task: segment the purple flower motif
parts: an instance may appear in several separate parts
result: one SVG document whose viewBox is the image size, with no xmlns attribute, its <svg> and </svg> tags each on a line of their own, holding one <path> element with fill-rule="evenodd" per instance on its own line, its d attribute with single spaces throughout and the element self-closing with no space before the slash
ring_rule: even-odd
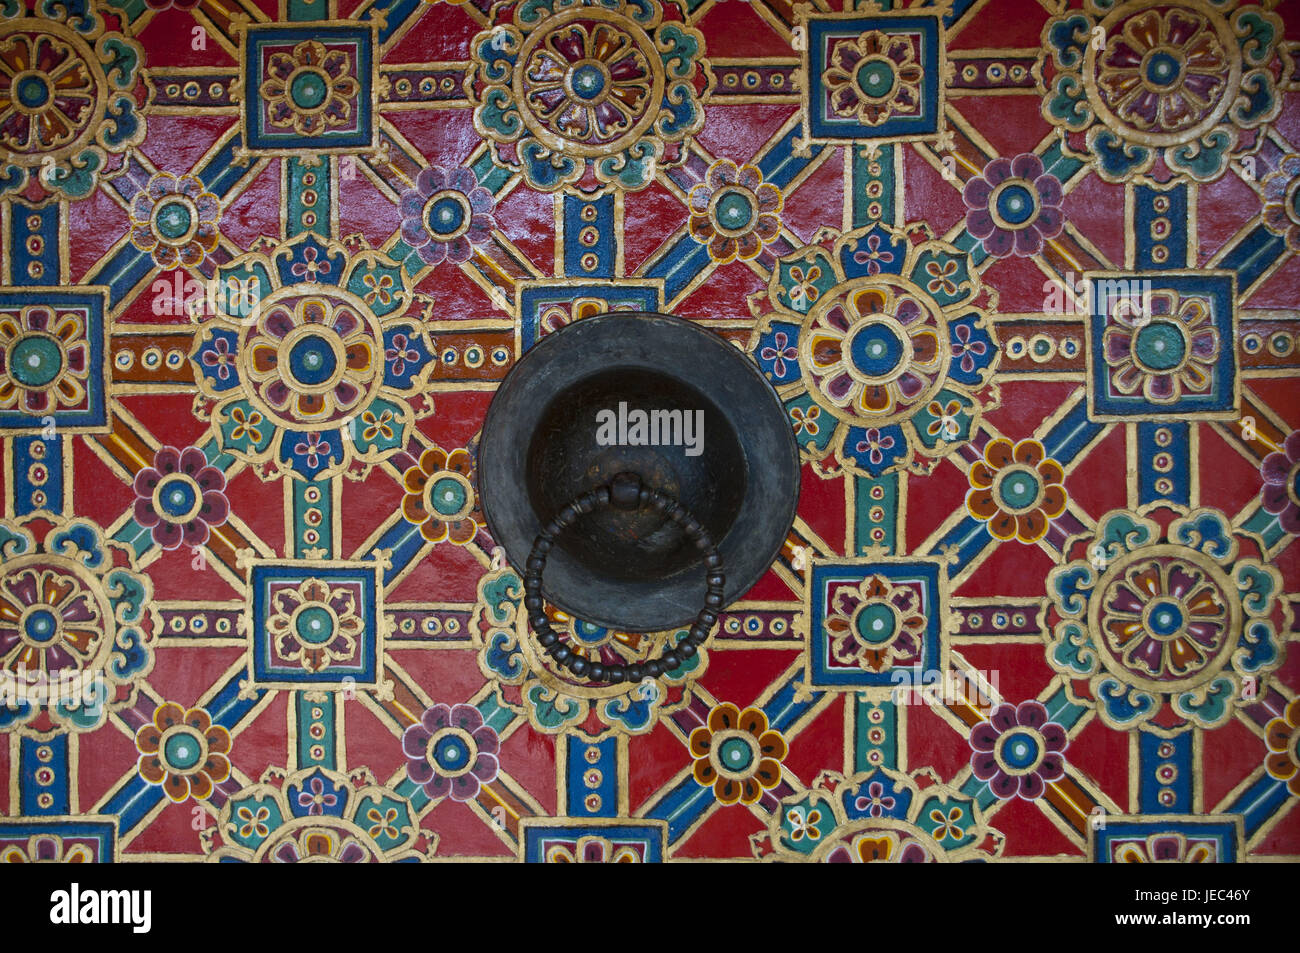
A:
<svg viewBox="0 0 1300 953">
<path fill-rule="evenodd" d="M 298 803 L 300 807 L 308 808 L 308 815 L 323 815 L 326 808 L 331 808 L 337 805 L 338 801 L 337 795 L 333 793 L 327 793 L 320 777 L 313 777 L 309 786 L 310 790 L 301 790 L 298 796 Z"/>
<path fill-rule="evenodd" d="M 61 852 L 59 838 L 37 836 L 29 839 L 29 852 L 32 860 L 36 862 L 50 862 L 57 861 Z"/>
<path fill-rule="evenodd" d="M 973 752 L 971 764 L 974 776 L 988 782 L 991 790 L 1000 800 L 1017 796 L 1033 801 L 1043 795 L 1047 783 L 1064 777 L 1064 760 L 1062 753 L 1068 744 L 1065 730 L 1060 724 L 1049 721 L 1046 708 L 1039 701 L 1027 700 L 1016 706 L 1002 704 L 995 708 L 988 721 L 974 725 L 969 740 Z"/>
<path fill-rule="evenodd" d="M 791 345 L 785 332 L 777 332 L 774 337 L 774 346 L 766 346 L 760 353 L 760 358 L 765 361 L 772 361 L 774 370 L 778 377 L 784 377 L 786 373 L 786 361 L 797 361 L 798 349 Z"/>
<path fill-rule="evenodd" d="M 470 801 L 478 795 L 481 785 L 492 781 L 498 775 L 500 742 L 496 730 L 485 724 L 481 713 L 471 705 L 459 704 L 454 707 L 436 703 L 424 712 L 419 722 L 407 728 L 402 739 L 403 751 L 407 758 L 407 775 L 414 783 L 422 785 L 426 794 L 435 799 L 449 795 L 454 801 Z"/>
<path fill-rule="evenodd" d="M 229 379 L 234 363 L 235 357 L 230 348 L 228 340 L 222 337 L 216 337 L 212 340 L 210 348 L 206 348 L 202 351 L 201 358 L 203 365 L 207 367 L 215 367 L 218 379 L 225 381 Z"/>
<path fill-rule="evenodd" d="M 415 363 L 419 358 L 419 353 L 409 346 L 409 340 L 406 334 L 398 333 L 392 337 L 392 347 L 385 349 L 385 360 L 391 363 L 392 374 L 400 376 L 405 372 L 407 362 Z"/>
<path fill-rule="evenodd" d="M 867 237 L 867 249 L 854 252 L 853 259 L 857 264 L 867 264 L 868 275 L 878 275 L 881 270 L 881 263 L 891 263 L 894 259 L 894 254 L 889 251 L 880 251 L 881 239 L 879 234 L 873 233 Z"/>
<path fill-rule="evenodd" d="M 868 428 L 865 432 L 865 439 L 857 443 L 855 447 L 856 452 L 860 454 L 867 453 L 871 463 L 878 466 L 884 459 L 882 451 L 891 449 L 895 444 L 894 438 L 888 434 L 882 436 L 878 428 Z"/>
<path fill-rule="evenodd" d="M 309 246 L 304 249 L 305 262 L 294 263 L 291 268 L 292 275 L 313 282 L 318 280 L 318 275 L 329 275 L 332 265 L 328 260 L 317 262 L 318 252 L 316 248 Z"/>
<path fill-rule="evenodd" d="M 1300 458 L 1300 431 L 1294 431 L 1285 440 L 1283 450 L 1269 454 L 1261 464 L 1261 472 L 1264 482 L 1262 493 L 1262 506 L 1265 511 L 1275 516 L 1283 530 L 1290 534 L 1300 534 Z"/>
<path fill-rule="evenodd" d="M 320 457 L 332 452 L 331 444 L 327 439 L 323 439 L 320 432 L 312 431 L 306 441 L 299 441 L 294 448 L 294 453 L 299 456 L 304 456 L 309 468 L 314 469 L 318 466 Z"/>
<path fill-rule="evenodd" d="M 149 529 L 155 543 L 169 551 L 183 545 L 191 547 L 200 546 L 207 542 L 211 528 L 225 523 L 229 515 L 229 504 L 225 495 L 226 479 L 222 472 L 209 464 L 202 450 L 192 446 L 182 450 L 165 445 L 156 452 L 153 465 L 142 468 L 136 475 L 133 487 L 136 495 L 133 512 L 134 518 L 141 526 Z"/>
<path fill-rule="evenodd" d="M 976 364 L 975 357 L 985 355 L 988 350 L 987 344 L 983 341 L 971 341 L 972 333 L 971 326 L 964 324 L 957 324 L 954 333 L 956 339 L 952 344 L 952 353 L 954 357 L 960 357 L 960 369 L 966 373 L 971 373 L 975 370 Z"/>
<path fill-rule="evenodd" d="M 885 812 L 893 810 L 896 802 L 892 796 L 884 796 L 884 785 L 878 781 L 873 781 L 868 785 L 867 794 L 858 796 L 855 800 L 854 807 L 860 811 L 866 811 L 869 816 L 877 818 L 883 816 Z"/>
<path fill-rule="evenodd" d="M 494 199 L 491 193 L 479 184 L 473 172 L 463 167 L 450 171 L 434 166 L 422 170 L 417 176 L 416 187 L 401 194 L 399 208 L 402 216 L 401 235 L 406 243 L 416 249 L 422 262 L 433 265 L 446 261 L 459 263 L 469 260 L 474 246 L 485 244 L 496 225 L 492 212 Z"/>
<path fill-rule="evenodd" d="M 920 844 L 913 842 L 908 842 L 904 846 L 899 859 L 899 863 L 921 863 L 928 862 L 930 858 L 928 853 Z"/>
<path fill-rule="evenodd" d="M 1012 159 L 999 157 L 988 163 L 981 174 L 968 180 L 963 190 L 963 199 L 967 208 L 966 225 L 972 236 L 980 239 L 985 249 L 996 258 L 1010 255 L 1029 256 L 1041 253 L 1044 241 L 1059 234 L 1064 224 L 1062 208 L 1063 190 L 1059 179 L 1045 171 L 1041 160 L 1033 153 L 1023 153 Z"/>
</svg>

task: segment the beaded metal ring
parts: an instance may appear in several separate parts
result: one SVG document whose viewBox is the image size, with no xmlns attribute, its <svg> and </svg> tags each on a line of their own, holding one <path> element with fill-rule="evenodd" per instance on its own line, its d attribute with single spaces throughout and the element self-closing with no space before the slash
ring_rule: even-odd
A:
<svg viewBox="0 0 1300 953">
<path fill-rule="evenodd" d="M 582 494 L 560 509 L 535 539 L 527 560 L 523 579 L 525 592 L 524 602 L 530 627 L 548 655 L 578 677 L 613 684 L 625 681 L 638 682 L 647 676 L 656 677 L 677 667 L 683 660 L 694 656 L 699 645 L 706 641 L 722 607 L 725 582 L 722 559 L 715 545 L 699 522 L 673 497 L 645 487 L 635 473 L 619 473 L 607 484 Z M 704 606 L 691 626 L 687 638 L 655 659 L 627 666 L 592 663 L 562 643 L 543 610 L 542 578 L 549 552 L 556 538 L 576 523 L 579 517 L 606 506 L 627 510 L 649 507 L 675 522 L 702 554 L 707 586 Z"/>
</svg>

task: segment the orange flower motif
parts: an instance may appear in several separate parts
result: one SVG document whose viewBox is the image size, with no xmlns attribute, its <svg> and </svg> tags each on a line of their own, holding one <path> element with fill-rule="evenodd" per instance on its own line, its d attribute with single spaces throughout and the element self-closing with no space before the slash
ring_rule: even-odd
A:
<svg viewBox="0 0 1300 953">
<path fill-rule="evenodd" d="M 1266 727 L 1266 738 L 1269 753 L 1264 764 L 1268 774 L 1276 779 L 1286 781 L 1288 789 L 1292 795 L 1300 796 L 1300 698 L 1296 698 L 1289 703 L 1282 717 L 1271 720 Z"/>
<path fill-rule="evenodd" d="M 757 802 L 763 790 L 775 787 L 781 779 L 781 762 L 789 750 L 780 732 L 768 729 L 767 715 L 754 707 L 741 711 L 729 703 L 721 703 L 710 712 L 707 725 L 696 728 L 690 735 L 689 746 L 694 759 L 693 775 L 700 785 L 712 785 L 718 801 L 725 805 Z"/>
<path fill-rule="evenodd" d="M 219 245 L 218 223 L 221 217 L 220 199 L 205 188 L 201 180 L 191 175 L 174 176 L 166 172 L 158 172 L 135 196 L 128 211 L 131 223 L 130 239 L 136 248 L 151 253 L 154 262 L 159 268 L 196 267 Z"/>
<path fill-rule="evenodd" d="M 910 407 L 936 391 L 944 371 L 945 356 L 940 341 L 938 320 L 930 305 L 907 289 L 884 283 L 846 292 L 844 298 L 817 312 L 800 343 L 800 362 L 816 386 L 816 396 L 858 418 L 867 417 L 873 426 L 880 426 L 908 413 Z"/>
<path fill-rule="evenodd" d="M 863 837 L 856 840 L 855 845 L 860 861 L 865 863 L 887 861 L 892 857 L 896 846 L 895 842 L 896 838 L 886 835 L 877 837 Z"/>
<path fill-rule="evenodd" d="M 213 725 L 210 715 L 202 709 L 185 710 L 175 703 L 165 703 L 156 709 L 152 722 L 141 727 L 135 737 L 136 748 L 141 755 L 137 766 L 142 778 L 151 784 L 160 784 L 171 801 L 180 803 L 192 796 L 197 799 L 209 798 L 215 786 L 230 777 L 231 766 L 227 756 L 231 748 L 231 736 L 225 727 Z"/>
<path fill-rule="evenodd" d="M 705 182 L 693 186 L 688 195 L 690 211 L 689 231 L 695 240 L 707 246 L 712 260 L 724 264 L 736 259 L 749 260 L 757 257 L 765 244 L 774 240 L 779 235 L 781 224 L 779 214 L 783 207 L 783 195 L 776 185 L 765 181 L 761 171 L 750 164 L 738 166 L 729 159 L 720 159 L 709 168 Z"/>
<path fill-rule="evenodd" d="M 1064 512 L 1068 497 L 1063 485 L 1064 473 L 1058 461 L 1046 457 L 1042 443 L 1028 438 L 1014 445 L 1008 440 L 1000 438 L 989 442 L 984 451 L 984 460 L 975 462 L 968 475 L 971 488 L 966 497 L 967 510 L 976 518 L 987 522 L 991 535 L 998 540 L 1018 539 L 1026 543 L 1036 542 L 1046 535 L 1049 521 Z"/>
<path fill-rule="evenodd" d="M 455 448 L 450 454 L 435 446 L 424 451 L 417 465 L 408 469 L 404 475 L 405 495 L 402 502 L 402 512 L 406 520 L 420 528 L 421 535 L 429 542 L 436 543 L 448 540 L 459 545 L 465 545 L 475 538 L 482 524 L 481 513 L 471 478 L 472 462 L 469 451 Z"/>
<path fill-rule="evenodd" d="M 820 429 L 817 420 L 821 412 L 820 406 L 812 404 L 805 410 L 797 406 L 790 409 L 790 416 L 794 424 L 794 433 L 806 432 L 810 437 L 818 434 Z"/>
</svg>

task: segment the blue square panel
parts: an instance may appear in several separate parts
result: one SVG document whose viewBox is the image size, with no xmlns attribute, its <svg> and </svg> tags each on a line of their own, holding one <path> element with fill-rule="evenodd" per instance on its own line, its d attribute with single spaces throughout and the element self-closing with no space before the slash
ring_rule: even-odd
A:
<svg viewBox="0 0 1300 953">
<path fill-rule="evenodd" d="M 1179 272 L 1089 272 L 1084 275 L 1088 312 L 1087 354 L 1089 418 L 1098 421 L 1220 420 L 1237 418 L 1240 387 L 1236 342 L 1237 321 L 1235 272 L 1202 270 Z"/>
<path fill-rule="evenodd" d="M 244 84 L 241 114 L 247 150 L 254 153 L 286 155 L 348 152 L 374 148 L 377 134 L 372 97 L 376 87 L 375 34 L 373 26 L 332 23 L 251 24 L 246 27 L 241 46 L 241 70 Z"/>
<path fill-rule="evenodd" d="M 118 827 L 117 817 L 81 815 L 72 816 L 12 817 L 0 818 L 0 864 L 23 862 L 90 863 L 109 863 L 115 860 Z"/>
<path fill-rule="evenodd" d="M 336 688 L 377 685 L 382 666 L 383 636 L 382 592 L 379 563 L 340 561 L 257 561 L 252 564 L 249 580 L 250 675 L 253 687 Z"/>
<path fill-rule="evenodd" d="M 814 560 L 811 566 L 808 593 L 809 640 L 806 655 L 807 685 L 813 688 L 851 690 L 892 687 L 922 682 L 927 674 L 941 676 L 947 671 L 945 610 L 947 581 L 945 564 L 937 558 L 883 558 Z"/>
<path fill-rule="evenodd" d="M 587 862 L 610 863 L 657 863 L 663 861 L 668 827 L 664 821 L 616 819 L 581 819 L 562 817 L 558 818 L 525 818 L 521 823 L 522 829 L 520 841 L 521 859 L 526 863 Z"/>
<path fill-rule="evenodd" d="M 663 309 L 663 282 L 604 281 L 600 282 L 569 281 L 551 282 L 519 282 L 518 307 L 520 316 L 518 348 L 520 355 L 535 344 L 544 335 L 582 318 L 613 311 L 658 311 Z"/>
<path fill-rule="evenodd" d="M 43 435 L 52 439 L 62 433 L 108 433 L 112 428 L 107 404 L 110 379 L 107 358 L 107 288 L 93 286 L 0 288 L 0 435 Z"/>
<path fill-rule="evenodd" d="M 878 16 L 815 14 L 806 21 L 807 47 L 804 52 L 805 102 L 805 138 L 813 142 L 920 140 L 935 137 L 941 129 L 944 100 L 943 72 L 945 55 L 940 15 L 932 11 L 898 11 Z"/>
<path fill-rule="evenodd" d="M 1119 816 L 1096 814 L 1089 818 L 1089 860 L 1099 863 L 1233 863 L 1239 859 L 1243 837 L 1242 817 L 1238 816 L 1186 815 L 1147 815 Z"/>
</svg>

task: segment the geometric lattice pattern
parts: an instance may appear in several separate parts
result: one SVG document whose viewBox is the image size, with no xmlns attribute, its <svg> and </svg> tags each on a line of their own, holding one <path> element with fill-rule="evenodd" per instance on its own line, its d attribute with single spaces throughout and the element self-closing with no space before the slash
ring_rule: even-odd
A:
<svg viewBox="0 0 1300 953">
<path fill-rule="evenodd" d="M 284 0 L 11 0 L 0 12 L 0 860 L 401 860 L 508 857 L 527 862 L 647 862 L 699 858 L 861 861 L 1064 859 L 1104 863 L 1300 859 L 1300 549 L 1300 21 L 1281 3 L 990 0 L 926 6 L 677 0 Z M 776 562 L 695 657 L 643 684 L 590 688 L 553 667 L 527 630 L 520 577 L 488 534 L 478 501 L 477 438 L 494 390 L 524 352 L 556 329 L 608 310 L 679 313 L 731 341 L 767 376 L 785 407 L 803 459 L 800 512 Z M 572 650 L 613 663 L 656 657 L 683 632 L 631 636 L 551 612 Z"/>
</svg>

